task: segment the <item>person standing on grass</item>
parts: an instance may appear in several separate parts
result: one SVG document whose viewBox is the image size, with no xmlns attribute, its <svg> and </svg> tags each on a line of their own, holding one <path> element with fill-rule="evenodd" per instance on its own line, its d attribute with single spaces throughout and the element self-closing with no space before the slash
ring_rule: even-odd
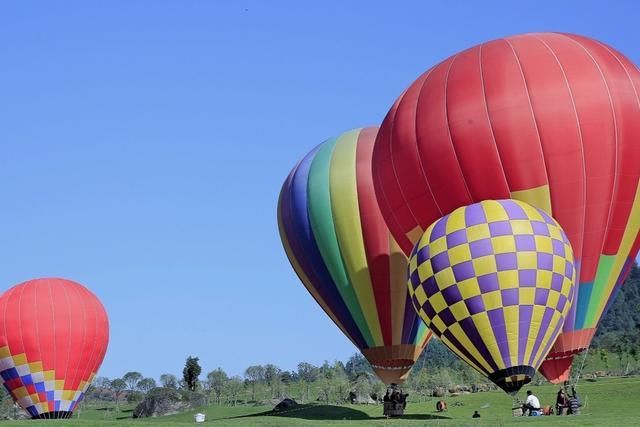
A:
<svg viewBox="0 0 640 427">
<path fill-rule="evenodd" d="M 579 415 L 581 403 L 580 402 L 579 397 L 575 389 L 575 387 L 572 387 L 572 395 L 569 396 L 568 405 L 569 403 L 569 414 L 572 415 Z"/>
<path fill-rule="evenodd" d="M 561 388 L 558 392 L 556 402 L 556 413 L 559 415 L 566 415 L 569 407 L 569 400 L 565 391 Z"/>
</svg>

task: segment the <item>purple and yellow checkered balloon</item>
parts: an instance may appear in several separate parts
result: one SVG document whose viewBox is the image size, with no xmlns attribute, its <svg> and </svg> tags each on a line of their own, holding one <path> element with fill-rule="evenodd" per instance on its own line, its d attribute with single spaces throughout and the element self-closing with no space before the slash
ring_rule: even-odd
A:
<svg viewBox="0 0 640 427">
<path fill-rule="evenodd" d="M 515 393 L 525 384 L 529 382 L 544 359 L 561 330 L 574 298 L 575 267 L 572 249 L 567 237 L 557 222 L 544 212 L 528 204 L 514 200 L 489 200 L 460 208 L 434 222 L 424 233 L 411 254 L 409 269 L 409 292 L 415 308 L 430 329 L 457 355 L 508 393 Z"/>
</svg>

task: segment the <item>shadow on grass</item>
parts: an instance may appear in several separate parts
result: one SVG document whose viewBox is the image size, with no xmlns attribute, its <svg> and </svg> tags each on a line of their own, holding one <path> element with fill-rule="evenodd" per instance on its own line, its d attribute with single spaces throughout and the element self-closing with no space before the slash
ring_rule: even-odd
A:
<svg viewBox="0 0 640 427">
<path fill-rule="evenodd" d="M 385 419 L 385 416 L 372 417 L 368 414 L 364 412 L 348 406 L 321 405 L 319 404 L 303 404 L 291 409 L 280 411 L 267 411 L 259 413 L 247 415 L 225 418 L 226 419 L 240 419 L 269 416 L 273 417 L 292 418 L 296 418 L 308 420 L 374 420 Z M 398 418 L 414 420 L 423 420 L 450 419 L 450 417 L 431 414 L 407 414 Z M 382 406 L 380 406 L 380 414 L 382 414 Z"/>
</svg>

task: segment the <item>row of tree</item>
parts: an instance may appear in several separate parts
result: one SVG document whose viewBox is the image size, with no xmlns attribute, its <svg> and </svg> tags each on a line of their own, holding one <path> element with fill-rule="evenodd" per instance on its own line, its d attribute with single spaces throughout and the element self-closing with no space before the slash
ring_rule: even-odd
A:
<svg viewBox="0 0 640 427">
<path fill-rule="evenodd" d="M 202 370 L 196 357 L 187 357 L 181 379 L 169 373 L 160 376 L 159 385 L 164 388 L 185 390 L 204 393 L 218 405 L 225 404 L 235 405 L 239 400 L 248 401 L 294 397 L 303 401 L 317 400 L 341 402 L 351 393 L 360 396 L 381 394 L 386 387 L 375 377 L 368 363 L 360 354 L 355 354 L 346 361 L 325 362 L 319 367 L 304 361 L 299 363 L 296 370 L 284 370 L 273 364 L 248 366 L 243 377 L 229 376 L 221 367 L 211 371 L 201 380 Z M 640 370 L 640 269 L 634 264 L 626 281 L 603 319 L 589 351 L 584 357 L 575 357 L 574 371 L 577 376 L 588 366 L 594 371 L 597 365 L 605 369 L 628 374 L 632 368 Z M 410 375 L 406 387 L 422 397 L 431 394 L 438 388 L 448 389 L 457 384 L 486 384 L 487 380 L 458 358 L 435 338 L 419 358 Z M 111 390 L 117 402 L 125 392 L 129 401 L 136 401 L 158 385 L 153 378 L 145 378 L 140 372 L 128 372 L 120 378 L 110 380 L 104 377 L 97 378 L 94 382 L 94 389 Z M 615 355 L 618 363 L 614 364 L 611 355 Z"/>
<path fill-rule="evenodd" d="M 376 377 L 366 359 L 361 354 L 355 354 L 345 362 L 337 361 L 330 363 L 326 360 L 320 367 L 304 361 L 299 363 L 296 370 L 284 370 L 273 364 L 249 366 L 244 373 L 244 377 L 230 376 L 221 368 L 210 371 L 200 380 L 202 370 L 198 362 L 198 358 L 190 357 L 186 360 L 181 379 L 171 373 L 161 374 L 158 385 L 152 378 L 145 378 L 140 372 L 128 372 L 120 378 L 112 379 L 100 377 L 94 381 L 90 396 L 100 399 L 111 396 L 118 403 L 126 393 L 126 400 L 131 403 L 141 400 L 145 394 L 157 386 L 172 389 L 203 393 L 216 404 L 236 405 L 240 400 L 244 402 L 253 402 L 291 397 L 301 401 L 320 400 L 325 402 L 344 403 L 350 395 L 358 398 L 381 397 L 386 389 L 385 385 Z M 420 373 L 411 376 L 408 386 L 426 396 L 429 389 L 448 385 L 461 381 L 484 381 L 477 373 L 450 354 L 440 343 L 434 343 L 425 355 L 419 361 L 415 371 Z M 437 364 L 426 363 L 432 355 L 438 359 Z M 449 368 L 444 367 L 449 362 Z"/>
</svg>

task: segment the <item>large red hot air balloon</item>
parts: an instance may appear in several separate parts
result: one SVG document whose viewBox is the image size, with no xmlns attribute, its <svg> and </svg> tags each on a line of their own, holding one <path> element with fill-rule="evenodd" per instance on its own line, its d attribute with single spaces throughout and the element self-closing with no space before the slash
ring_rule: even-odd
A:
<svg viewBox="0 0 640 427">
<path fill-rule="evenodd" d="M 106 352 L 109 333 L 107 314 L 99 300 L 87 289 L 78 283 L 58 278 L 46 278 L 27 281 L 8 290 L 0 297 L 0 381 L 16 402 L 34 418 L 69 418 L 96 374 Z"/>
<path fill-rule="evenodd" d="M 549 380 L 557 382 L 567 379 L 572 355 L 588 347 L 599 321 L 626 275 L 639 247 L 640 195 L 638 184 L 640 173 L 640 71 L 625 56 L 601 42 L 577 35 L 550 33 L 538 33 L 514 36 L 487 42 L 454 55 L 424 73 L 396 101 L 381 126 L 374 149 L 373 170 L 377 199 L 392 234 L 407 255 L 429 224 L 460 207 L 488 199 L 518 199 L 542 209 L 554 217 L 565 230 L 574 249 L 579 273 L 577 299 L 560 335 L 540 370 Z"/>
</svg>

